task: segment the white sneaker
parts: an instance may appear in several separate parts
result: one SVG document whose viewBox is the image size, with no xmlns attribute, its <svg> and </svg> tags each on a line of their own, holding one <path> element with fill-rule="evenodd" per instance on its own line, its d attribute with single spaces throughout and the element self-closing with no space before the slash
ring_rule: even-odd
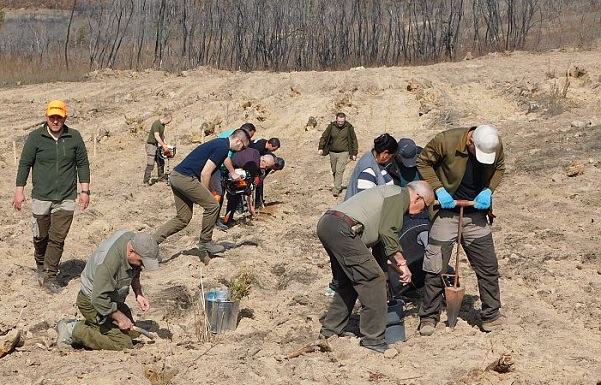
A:
<svg viewBox="0 0 601 385">
<path fill-rule="evenodd" d="M 72 341 L 72 335 L 74 327 L 78 321 L 71 319 L 63 319 L 58 322 L 56 327 L 57 333 L 57 338 L 56 345 L 60 348 L 71 347 Z"/>
</svg>

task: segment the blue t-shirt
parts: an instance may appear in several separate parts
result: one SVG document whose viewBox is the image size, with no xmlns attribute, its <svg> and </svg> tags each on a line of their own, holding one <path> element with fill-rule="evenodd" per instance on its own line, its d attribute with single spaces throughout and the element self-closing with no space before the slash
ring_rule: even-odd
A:
<svg viewBox="0 0 601 385">
<path fill-rule="evenodd" d="M 217 166 L 213 172 L 215 172 L 224 161 L 228 155 L 229 149 L 229 138 L 216 138 L 205 143 L 199 146 L 195 149 L 179 164 L 173 169 L 182 175 L 193 176 L 200 179 L 200 174 L 206 163 L 209 159 Z"/>
<path fill-rule="evenodd" d="M 230 129 L 221 133 L 217 138 L 229 138 L 229 136 L 231 136 L 235 130 L 236 129 Z M 217 166 L 221 167 L 221 170 L 225 172 L 227 170 L 223 162 Z M 234 152 L 230 150 L 228 153 L 228 157 L 232 158 L 234 154 Z"/>
</svg>

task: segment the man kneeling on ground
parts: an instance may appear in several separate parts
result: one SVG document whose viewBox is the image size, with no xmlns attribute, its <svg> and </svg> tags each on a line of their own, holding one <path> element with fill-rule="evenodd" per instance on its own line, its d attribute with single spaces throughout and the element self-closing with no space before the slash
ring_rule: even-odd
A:
<svg viewBox="0 0 601 385">
<path fill-rule="evenodd" d="M 134 326 L 132 312 L 125 302 L 131 286 L 141 310 L 146 311 L 151 307 L 143 292 L 139 281 L 141 269 L 154 270 L 159 268 L 158 244 L 150 234 L 129 232 L 121 230 L 100 244 L 88 261 L 81 275 L 81 288 L 75 302 L 86 321 L 62 320 L 57 324 L 57 346 L 62 347 L 74 344 L 91 349 L 120 350 L 133 348 L 133 339 L 140 335 L 132 330 Z"/>
</svg>

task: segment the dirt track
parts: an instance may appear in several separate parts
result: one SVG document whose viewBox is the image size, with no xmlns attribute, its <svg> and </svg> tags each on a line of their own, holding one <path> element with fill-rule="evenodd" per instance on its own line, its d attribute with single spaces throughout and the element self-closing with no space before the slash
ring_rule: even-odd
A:
<svg viewBox="0 0 601 385">
<path fill-rule="evenodd" d="M 16 169 L 10 135 L 0 146 L 1 175 L 5 182 L 0 201 L 6 215 L 0 219 L 0 283 L 0 331 L 11 329 L 21 313 L 17 327 L 25 332 L 25 345 L 0 360 L 2 383 L 39 384 L 217 384 L 232 383 L 257 384 L 593 384 L 601 382 L 601 264 L 599 258 L 601 203 L 599 192 L 601 148 L 600 103 L 601 70 L 598 51 L 494 54 L 476 60 L 412 68 L 355 69 L 343 72 L 272 73 L 232 73 L 203 68 L 177 75 L 148 71 L 142 73 L 105 71 L 93 73 L 79 83 L 57 83 L 0 90 L 5 120 L 19 153 L 28 126 L 41 119 L 47 101 L 56 97 L 67 100 L 70 118 L 67 123 L 83 132 L 92 163 L 92 205 L 87 211 L 78 211 L 65 248 L 61 276 L 67 287 L 61 295 L 51 296 L 36 287 L 28 205 L 21 213 L 11 209 Z M 454 332 L 440 325 L 433 337 L 419 337 L 415 304 L 409 304 L 406 325 L 408 340 L 395 346 L 400 354 L 388 359 L 359 347 L 358 339 L 347 337 L 331 340 L 332 352 L 313 352 L 286 360 L 285 355 L 315 340 L 329 300 L 324 294 L 330 276 L 328 259 L 314 233 L 320 214 L 338 202 L 330 194 L 329 162 L 316 154 L 320 132 L 339 109 L 345 112 L 357 130 L 361 153 L 370 149 L 374 137 L 384 132 L 414 138 L 421 146 L 447 125 L 493 124 L 499 128 L 506 150 L 507 174 L 494 196 L 497 219 L 493 227 L 500 264 L 503 310 L 509 321 L 502 329 L 486 335 L 478 330 L 480 304 L 472 270 L 465 269 L 466 299 Z M 170 191 L 165 183 L 143 188 L 144 140 L 152 120 L 166 108 L 175 113 L 167 135 L 178 146 L 176 164 L 202 140 L 200 129 L 203 122 L 219 122 L 217 132 L 251 121 L 258 125 L 257 137 L 280 136 L 287 168 L 268 177 L 266 191 L 268 205 L 251 225 L 239 225 L 226 233 L 215 231 L 215 239 L 246 243 L 204 266 L 191 252 L 198 238 L 200 217 L 197 213 L 189 227 L 160 245 L 166 261 L 158 272 L 143 274 L 142 283 L 153 309 L 135 316 L 160 337 L 154 344 L 144 342 L 131 352 L 73 351 L 61 352 L 53 345 L 56 321 L 78 315 L 74 303 L 79 286 L 78 275 L 93 247 L 117 229 L 153 230 L 175 213 Z M 253 272 L 259 281 L 241 304 L 241 319 L 237 330 L 202 341 L 199 337 L 199 285 L 217 287 L 243 269 Z M 515 371 L 501 375 L 485 368 L 504 353 L 513 355 Z M 586 76 L 571 77 L 566 99 L 556 92 L 565 85 L 564 73 L 572 63 L 586 69 Z M 582 174 L 568 178 L 566 170 L 574 161 Z M 306 127 L 309 116 L 316 117 L 319 125 Z M 552 116 L 546 110 L 565 111 Z M 94 146 L 94 131 L 100 137 Z"/>
</svg>

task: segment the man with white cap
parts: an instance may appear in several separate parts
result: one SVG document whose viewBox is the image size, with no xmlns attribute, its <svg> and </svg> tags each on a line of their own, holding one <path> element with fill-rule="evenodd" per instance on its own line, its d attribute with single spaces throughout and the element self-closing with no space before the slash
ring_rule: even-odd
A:
<svg viewBox="0 0 601 385">
<path fill-rule="evenodd" d="M 440 210 L 431 213 L 434 217 L 425 254 L 423 268 L 426 273 L 424 296 L 419 312 L 420 320 L 420 335 L 432 335 L 440 318 L 444 288 L 440 273 L 446 271 L 454 244 L 457 240 L 459 213 L 455 200 L 468 200 L 476 202 L 474 207 L 464 208 L 462 239 L 462 246 L 477 277 L 481 303 L 481 330 L 489 332 L 504 322 L 505 318 L 499 311 L 501 304 L 500 297 L 498 265 L 490 225 L 487 218 L 487 212 L 491 207 L 491 198 L 492 194 L 501 181 L 505 170 L 505 162 L 502 145 L 496 128 L 490 125 L 481 125 L 476 127 L 451 129 L 438 134 L 425 146 L 417 160 L 417 167 L 424 180 L 428 181 L 436 193 L 437 198 L 440 203 Z"/>
<path fill-rule="evenodd" d="M 108 239 L 102 242 L 91 256 L 81 274 L 81 284 L 76 303 L 85 320 L 81 321 L 62 319 L 57 326 L 57 346 L 62 347 L 74 344 L 91 349 L 120 350 L 133 348 L 132 339 L 137 337 L 139 333 L 132 331 L 134 327 L 132 312 L 125 302 L 131 286 L 141 311 L 146 311 L 151 307 L 142 290 L 139 279 L 142 268 L 151 271 L 159 268 L 158 244 L 150 234 L 129 232 L 122 230 L 116 232 Z"/>
</svg>

